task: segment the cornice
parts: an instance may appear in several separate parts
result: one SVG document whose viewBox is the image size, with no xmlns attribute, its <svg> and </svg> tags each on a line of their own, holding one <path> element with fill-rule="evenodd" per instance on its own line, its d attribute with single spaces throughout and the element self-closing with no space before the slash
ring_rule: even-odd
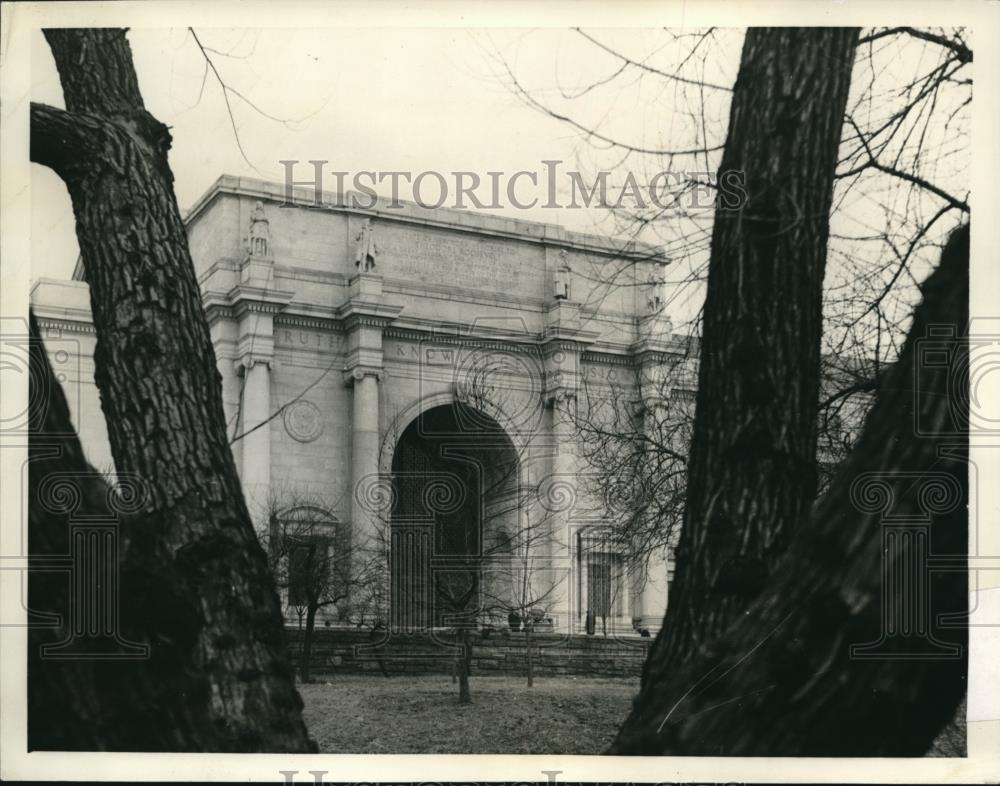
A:
<svg viewBox="0 0 1000 786">
<path fill-rule="evenodd" d="M 199 285 L 201 285 L 214 274 L 218 272 L 232 272 L 239 273 L 241 266 L 240 261 L 232 257 L 223 256 L 218 258 L 217 260 L 208 266 L 199 274 L 197 278 Z"/>
<path fill-rule="evenodd" d="M 227 299 L 237 316 L 247 313 L 277 314 L 289 304 L 294 296 L 294 292 L 290 291 L 252 287 L 244 285 L 238 285 L 231 289 L 227 295 Z"/>
<path fill-rule="evenodd" d="M 395 320 L 403 310 L 402 306 L 390 305 L 375 301 L 356 299 L 352 299 L 337 309 L 337 318 L 342 321 L 348 330 L 360 326 L 383 328 Z"/>
<path fill-rule="evenodd" d="M 631 354 L 623 354 L 593 351 L 585 351 L 581 357 L 581 364 L 604 365 L 612 365 L 633 368 L 635 367 L 635 357 Z"/>
<path fill-rule="evenodd" d="M 553 351 L 559 349 L 566 351 L 577 352 L 585 351 L 586 347 L 594 343 L 600 336 L 599 332 L 571 329 L 547 327 L 543 332 L 539 342 L 548 351 Z"/>
<path fill-rule="evenodd" d="M 204 309 L 207 321 L 210 327 L 221 321 L 234 321 L 236 316 L 232 307 L 226 304 L 215 302 L 204 304 Z"/>
<path fill-rule="evenodd" d="M 56 328 L 64 331 L 87 334 L 96 334 L 96 330 L 90 321 L 79 320 L 69 316 L 64 317 L 60 316 L 43 316 L 36 313 L 36 319 L 40 328 Z"/>
<path fill-rule="evenodd" d="M 635 240 L 574 232 L 557 225 L 496 216 L 449 208 L 425 208 L 415 203 L 398 200 L 401 209 L 389 208 L 390 201 L 380 198 L 373 208 L 361 208 L 346 203 L 353 193 L 342 195 L 327 191 L 322 192 L 322 205 L 315 205 L 315 189 L 301 187 L 293 188 L 290 201 L 286 195 L 284 184 L 251 178 L 221 175 L 194 204 L 183 219 L 186 225 L 197 221 L 201 214 L 221 195 L 242 196 L 318 212 L 335 213 L 377 218 L 381 220 L 509 240 L 617 259 L 669 264 L 662 247 Z"/>
<path fill-rule="evenodd" d="M 672 334 L 665 334 L 658 336 L 643 336 L 632 344 L 630 348 L 631 352 L 638 355 L 643 353 L 650 352 L 668 355 L 675 355 L 683 353 L 685 348 L 683 340 L 679 340 Z"/>
<path fill-rule="evenodd" d="M 392 326 L 386 329 L 383 336 L 388 338 L 419 343 L 432 342 L 436 345 L 453 346 L 459 346 L 471 348 L 489 348 L 514 353 L 540 349 L 537 335 L 526 336 L 524 340 L 516 341 L 509 338 L 490 337 L 482 335 L 472 336 L 450 333 L 441 333 L 431 329 Z"/>
<path fill-rule="evenodd" d="M 683 354 L 675 349 L 663 347 L 650 348 L 645 346 L 640 346 L 640 348 L 633 347 L 630 354 L 640 363 L 644 365 L 649 364 L 661 364 L 670 361 L 678 361 L 683 359 Z"/>
<path fill-rule="evenodd" d="M 345 332 L 345 327 L 342 322 L 333 317 L 325 317 L 294 313 L 290 313 L 286 310 L 275 316 L 274 327 L 292 327 L 323 330 L 341 334 Z"/>
</svg>

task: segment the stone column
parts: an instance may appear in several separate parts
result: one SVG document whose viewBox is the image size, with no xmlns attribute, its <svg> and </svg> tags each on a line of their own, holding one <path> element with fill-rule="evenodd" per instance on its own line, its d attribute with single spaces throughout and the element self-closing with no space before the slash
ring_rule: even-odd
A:
<svg viewBox="0 0 1000 786">
<path fill-rule="evenodd" d="M 269 502 L 271 461 L 270 448 L 271 444 L 269 419 L 272 413 L 270 386 L 271 360 L 249 355 L 238 361 L 244 377 L 241 426 L 239 432 L 243 434 L 241 450 L 241 478 L 245 495 L 251 511 L 264 509 Z"/>
<path fill-rule="evenodd" d="M 581 514 L 587 507 L 579 497 L 586 492 L 580 483 L 577 443 L 577 392 L 580 381 L 580 360 L 584 345 L 576 340 L 553 337 L 545 343 L 545 398 L 551 414 L 551 442 L 548 447 L 550 458 L 547 477 L 539 485 L 540 502 L 549 525 L 548 558 L 550 566 L 550 579 L 555 588 L 545 603 L 560 631 L 571 631 L 577 616 L 574 601 L 578 584 L 573 545 L 576 528 L 582 525 Z"/>
<path fill-rule="evenodd" d="M 358 366 L 348 374 L 348 383 L 353 386 L 352 449 L 351 460 L 352 476 L 351 495 L 351 508 L 356 538 L 354 547 L 364 549 L 378 546 L 379 512 L 373 509 L 373 496 L 369 491 L 379 471 L 379 450 L 380 444 L 379 421 L 379 370 Z"/>
<path fill-rule="evenodd" d="M 555 588 L 546 604 L 559 630 L 566 631 L 571 629 L 574 618 L 573 600 L 574 580 L 571 541 L 573 534 L 571 523 L 575 512 L 580 508 L 578 496 L 582 491 L 579 485 L 574 417 L 577 400 L 575 390 L 560 389 L 550 399 L 553 439 L 550 484 L 547 491 L 550 523 L 549 529 L 550 535 L 548 555 L 551 568 L 551 580 Z"/>
<path fill-rule="evenodd" d="M 240 415 L 236 430 L 240 437 L 233 447 L 248 508 L 253 520 L 260 526 L 270 503 L 271 446 L 270 441 L 271 430 L 269 420 L 274 414 L 275 406 L 271 394 L 271 373 L 276 364 L 274 358 L 273 317 L 290 301 L 292 293 L 276 291 L 266 292 L 237 286 L 230 294 L 238 319 L 237 355 L 234 366 L 238 379 L 240 394 L 238 406 Z"/>
</svg>

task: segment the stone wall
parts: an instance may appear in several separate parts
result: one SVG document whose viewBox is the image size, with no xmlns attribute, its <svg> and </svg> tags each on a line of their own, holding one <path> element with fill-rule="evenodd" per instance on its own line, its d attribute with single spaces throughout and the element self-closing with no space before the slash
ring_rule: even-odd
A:
<svg viewBox="0 0 1000 786">
<path fill-rule="evenodd" d="M 315 675 L 327 673 L 379 673 L 378 659 L 380 654 L 389 674 L 393 676 L 409 674 L 451 674 L 455 656 L 448 643 L 454 638 L 446 633 L 434 640 L 424 636 L 392 637 L 384 645 L 378 645 L 369 632 L 318 627 L 314 634 L 312 668 Z M 617 639 L 583 635 L 535 634 L 535 676 L 571 675 L 613 677 L 639 677 L 652 639 L 630 638 Z M 472 673 L 517 676 L 526 674 L 526 649 L 523 632 L 508 635 L 494 634 L 486 639 L 475 633 Z M 298 658 L 301 635 L 296 628 L 288 628 L 288 639 L 292 658 Z"/>
</svg>

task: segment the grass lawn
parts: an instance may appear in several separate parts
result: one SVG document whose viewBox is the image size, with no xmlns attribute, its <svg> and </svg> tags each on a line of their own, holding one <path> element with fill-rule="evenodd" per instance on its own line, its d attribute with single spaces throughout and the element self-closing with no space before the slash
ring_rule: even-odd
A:
<svg viewBox="0 0 1000 786">
<path fill-rule="evenodd" d="M 473 704 L 458 705 L 458 686 L 446 675 L 396 676 L 389 678 L 359 675 L 319 677 L 315 683 L 297 686 L 305 702 L 305 720 L 322 753 L 443 753 L 598 754 L 608 746 L 626 715 L 639 685 L 638 679 L 568 677 L 536 677 L 535 688 L 528 689 L 524 678 L 474 675 L 470 682 Z"/>
<path fill-rule="evenodd" d="M 591 678 L 566 676 L 537 678 L 534 688 L 528 689 L 523 678 L 475 675 L 470 682 L 473 704 L 464 706 L 457 703 L 458 687 L 447 675 L 395 676 L 388 679 L 378 676 L 340 675 L 297 686 L 305 702 L 304 716 L 311 735 L 324 753 L 434 753 L 599 754 L 610 744 L 639 687 L 638 679 Z M 928 756 L 965 756 L 965 715 L 963 703 L 954 721 L 941 732 Z"/>
</svg>

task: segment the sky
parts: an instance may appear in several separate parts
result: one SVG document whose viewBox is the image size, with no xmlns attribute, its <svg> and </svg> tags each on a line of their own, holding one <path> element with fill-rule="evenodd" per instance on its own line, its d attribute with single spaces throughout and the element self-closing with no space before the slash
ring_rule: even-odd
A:
<svg viewBox="0 0 1000 786">
<path fill-rule="evenodd" d="M 383 28 L 350 30 L 195 30 L 203 46 L 231 56 L 208 52 L 227 84 L 257 105 L 260 112 L 230 93 L 240 144 L 236 140 L 220 86 L 210 71 L 204 80 L 206 62 L 189 30 L 133 30 L 128 34 L 146 108 L 171 128 L 173 139 L 170 161 L 180 207 L 188 207 L 223 173 L 282 180 L 282 160 L 329 160 L 328 169 L 394 171 L 541 171 L 543 160 L 565 160 L 568 168 L 592 153 L 583 135 L 525 105 L 503 81 L 494 55 L 501 50 L 527 84 L 576 86 L 607 74 L 619 64 L 570 31 L 527 31 Z M 50 171 L 36 165 L 33 170 L 33 276 L 70 275 L 77 255 L 69 201 L 61 182 Z M 580 231 L 612 231 L 602 211 L 537 209 L 494 211 L 562 225 Z M 33 100 L 63 106 L 61 92 L 52 56 L 39 32 L 33 54 Z M 640 49 L 646 48 L 642 30 L 623 35 Z M 610 112 L 603 97 L 595 97 L 599 111 Z M 305 162 L 295 170 L 305 176 L 312 170 Z M 410 197 L 403 183 L 402 198 Z"/>
<path fill-rule="evenodd" d="M 146 108 L 172 130 L 170 161 L 180 208 L 190 207 L 222 173 L 282 181 L 282 160 L 300 160 L 296 175 L 307 176 L 311 159 L 326 160 L 325 171 L 479 172 L 542 172 L 548 159 L 564 162 L 560 171 L 578 169 L 588 185 L 599 170 L 612 171 L 614 183 L 633 170 L 642 182 L 663 168 L 715 175 L 719 153 L 668 160 L 661 154 L 625 152 L 539 111 L 515 91 L 514 78 L 532 99 L 604 135 L 641 150 L 677 150 L 707 139 L 712 146 L 723 144 L 743 31 L 720 29 L 696 57 L 687 57 L 698 41 L 698 31 L 649 29 L 534 29 L 385 28 L 133 29 L 128 34 Z M 45 167 L 32 166 L 32 276 L 69 277 L 78 255 L 69 200 L 62 182 Z M 677 325 L 697 317 L 702 290 L 685 282 L 697 263 L 705 261 L 711 228 L 711 210 L 693 210 L 638 230 L 640 238 L 663 245 L 669 259 L 687 258 L 667 270 L 667 302 Z M 918 221 L 936 207 L 931 199 L 892 205 L 875 184 L 840 201 L 832 231 L 845 235 L 872 235 L 884 227 L 886 206 Z M 604 208 L 574 209 L 514 208 L 505 198 L 501 214 L 557 224 L 578 231 L 631 236 L 637 228 Z M 939 57 L 935 46 L 903 40 L 874 64 L 886 101 L 872 103 L 875 111 L 889 111 L 892 90 Z M 39 31 L 32 52 L 32 100 L 63 106 L 53 58 Z M 855 261 L 869 251 L 864 245 L 840 240 L 831 251 L 829 280 L 856 278 Z M 968 173 L 944 158 L 948 173 L 932 172 L 939 183 L 960 192 Z M 683 61 L 683 76 L 708 83 L 707 89 L 661 78 L 655 70 L 672 72 Z M 220 85 L 195 39 L 196 34 L 229 89 L 230 114 Z M 627 68 L 604 47 L 624 54 L 643 66 Z M 569 201 L 568 179 L 558 179 L 559 202 Z M 854 77 L 860 88 L 868 76 L 859 68 Z M 945 134 L 940 143 L 963 147 Z M 413 197 L 403 181 L 399 197 Z M 387 181 L 375 189 L 389 197 Z"/>
</svg>

